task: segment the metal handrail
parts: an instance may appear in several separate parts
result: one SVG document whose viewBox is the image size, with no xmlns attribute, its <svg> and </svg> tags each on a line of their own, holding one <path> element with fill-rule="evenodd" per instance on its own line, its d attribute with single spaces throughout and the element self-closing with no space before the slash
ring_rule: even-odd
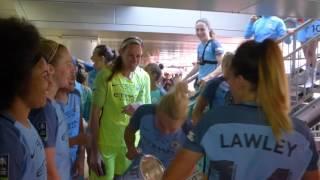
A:
<svg viewBox="0 0 320 180">
<path fill-rule="evenodd" d="M 296 28 L 292 31 L 294 32 L 288 33 L 282 37 L 277 40 L 279 44 L 280 43 L 283 42 L 285 39 L 293 35 L 297 32 L 305 27 L 315 21 L 314 19 L 308 19 L 308 20 L 304 22 L 304 23 L 300 25 Z"/>
<path fill-rule="evenodd" d="M 320 36 L 320 32 L 319 34 L 312 38 L 308 40 L 299 47 L 294 50 L 294 51 L 290 53 L 286 56 L 283 58 L 286 59 L 293 55 L 298 51 L 302 49 L 302 48 L 306 46 L 311 42 L 315 40 L 313 39 L 318 39 Z"/>
</svg>

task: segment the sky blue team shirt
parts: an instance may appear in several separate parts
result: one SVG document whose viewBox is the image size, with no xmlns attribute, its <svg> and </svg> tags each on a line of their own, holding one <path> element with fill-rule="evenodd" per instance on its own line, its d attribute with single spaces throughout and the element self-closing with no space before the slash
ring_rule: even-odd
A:
<svg viewBox="0 0 320 180">
<path fill-rule="evenodd" d="M 320 33 L 320 20 L 315 20 L 315 21 L 306 27 L 302 29 L 299 32 L 298 30 L 297 36 L 297 40 L 303 43 L 312 38 L 316 36 Z"/>
<path fill-rule="evenodd" d="M 58 171 L 61 178 L 61 180 L 70 180 L 71 178 L 71 159 L 69 145 L 68 125 L 66 121 L 65 116 L 62 110 L 62 107 L 55 101 L 52 102 L 52 103 L 55 109 L 56 114 L 58 121 L 58 129 L 56 143 L 56 158 L 55 158 L 57 166 Z"/>
<path fill-rule="evenodd" d="M 31 159 L 34 163 L 31 165 L 36 172 L 36 176 L 35 180 L 39 180 L 46 179 L 47 177 L 46 161 L 44 148 L 41 140 L 36 130 L 30 122 L 29 122 L 31 127 L 27 128 L 20 123 L 16 121 L 15 123 L 15 127 L 19 130 L 25 139 L 27 145 L 31 154 L 30 155 Z"/>
<path fill-rule="evenodd" d="M 159 103 L 160 100 L 162 96 L 164 96 L 166 93 L 164 89 L 159 87 L 155 90 L 151 90 L 151 102 L 152 104 L 156 104 Z"/>
<path fill-rule="evenodd" d="M 98 73 L 99 72 L 95 69 L 91 70 L 88 74 L 88 84 L 91 89 L 93 89 L 94 82 Z"/>
<path fill-rule="evenodd" d="M 182 145 L 186 139 L 186 132 L 189 127 L 185 126 L 174 133 L 168 134 L 162 134 L 158 128 L 156 128 L 155 120 L 156 105 L 141 105 L 137 110 L 132 117 L 130 121 L 129 126 L 135 130 L 140 130 L 140 139 L 138 147 L 141 149 L 143 154 L 149 154 L 153 155 L 159 159 L 163 164 L 166 168 L 170 162 L 174 157 L 177 151 Z M 132 167 L 136 166 L 138 162 L 134 160 L 131 166 Z"/>
<path fill-rule="evenodd" d="M 30 179 L 35 179 L 37 175 L 37 171 L 33 168 L 34 164 L 34 160 L 31 157 L 31 152 L 29 147 L 24 136 L 15 125 L 17 122 L 12 118 L 8 115 L 0 114 L 0 145 L 1 143 L 0 152 L 0 178 L 9 179 L 21 179 L 25 180 Z"/>
<path fill-rule="evenodd" d="M 223 54 L 223 49 L 221 45 L 218 41 L 214 40 L 212 40 L 205 49 L 206 44 L 207 43 L 200 43 L 198 46 L 197 51 L 198 61 L 201 61 L 202 58 L 207 61 L 217 62 L 216 56 Z M 202 65 L 198 65 L 200 66 L 199 69 L 198 79 L 201 80 L 206 76 L 212 72 L 217 68 L 217 64 L 206 64 Z M 204 52 L 204 57 L 202 57 L 203 53 Z M 203 51 L 205 50 L 205 52 Z"/>
<path fill-rule="evenodd" d="M 194 130 L 191 130 L 183 147 L 192 151 L 206 154 L 209 160 L 209 179 L 240 180 L 274 179 L 276 180 L 291 179 L 296 180 L 301 179 L 305 171 L 310 171 L 318 169 L 317 163 L 318 157 L 313 137 L 310 133 L 310 129 L 306 127 L 303 122 L 295 119 L 293 121 L 294 131 L 289 134 L 284 134 L 277 144 L 268 122 L 265 119 L 265 115 L 260 111 L 258 107 L 251 105 L 230 105 L 226 106 L 215 107 L 204 115 L 203 119 L 199 123 Z"/>
<path fill-rule="evenodd" d="M 217 106 L 231 104 L 232 102 L 232 97 L 229 88 L 229 84 L 225 81 L 223 77 L 217 77 L 219 78 L 210 79 L 212 80 L 208 81 L 205 88 L 201 94 L 202 97 L 208 101 L 210 110 L 213 106 Z"/>
<path fill-rule="evenodd" d="M 47 180 L 47 173 L 45 155 L 44 148 L 41 140 L 36 130 L 29 121 L 30 128 L 24 127 L 20 122 L 16 121 L 11 117 L 7 114 L 0 114 L 0 145 L 1 143 L 0 152 L 0 178 L 17 179 L 27 180 L 31 179 L 38 180 Z"/>
<path fill-rule="evenodd" d="M 75 89 L 79 91 L 81 96 L 81 104 L 80 108 L 81 108 L 82 117 L 87 121 L 89 121 L 91 109 L 92 97 L 92 90 L 88 87 L 76 81 L 75 84 Z"/>
<path fill-rule="evenodd" d="M 56 146 L 56 140 L 58 128 L 58 120 L 55 112 L 55 108 L 53 107 L 52 103 L 48 98 L 45 106 L 41 108 L 36 109 L 32 109 L 30 113 L 29 114 L 29 118 L 31 122 L 36 129 L 40 137 L 41 138 L 45 148 L 54 147 Z"/>
<path fill-rule="evenodd" d="M 271 39 L 276 40 L 282 37 L 287 34 L 287 29 L 283 20 L 275 16 L 262 16 L 262 17 L 255 21 L 254 23 L 250 22 L 247 26 L 244 36 L 247 39 L 254 37 L 254 41 L 261 42 L 266 39 Z"/>
<path fill-rule="evenodd" d="M 66 121 L 68 125 L 68 131 L 69 139 L 78 135 L 80 131 L 80 122 L 81 114 L 80 110 L 81 98 L 80 93 L 76 90 L 74 90 L 74 91 L 68 94 L 68 99 L 67 104 L 58 103 L 61 105 L 63 113 L 64 113 Z M 72 165 L 75 161 L 77 156 L 78 146 L 79 145 L 75 145 L 70 148 L 70 152 L 72 163 Z"/>
</svg>

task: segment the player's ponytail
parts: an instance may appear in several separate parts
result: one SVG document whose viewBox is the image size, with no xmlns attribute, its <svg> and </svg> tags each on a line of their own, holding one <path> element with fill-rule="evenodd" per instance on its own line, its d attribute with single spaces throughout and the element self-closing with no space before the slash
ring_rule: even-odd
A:
<svg viewBox="0 0 320 180">
<path fill-rule="evenodd" d="M 261 43 L 253 41 L 248 41 L 244 43 L 238 48 L 232 61 L 231 67 L 234 75 L 240 75 L 250 83 L 252 87 L 251 91 L 256 94 L 256 101 L 266 115 L 267 120 L 271 126 L 274 136 L 279 140 L 283 132 L 288 132 L 292 130 L 292 125 L 289 116 L 290 105 L 288 91 L 288 84 L 284 68 L 284 65 L 281 51 L 276 42 L 267 39 Z"/>
<path fill-rule="evenodd" d="M 288 86 L 287 77 L 285 73 L 281 50 L 278 46 L 278 44 L 271 40 L 266 40 L 261 43 L 259 47 L 263 53 L 259 61 L 258 67 L 259 71 L 257 89 L 257 100 L 260 105 L 265 113 L 273 131 L 273 132 L 278 140 L 281 136 L 282 132 L 286 132 L 292 130 L 292 125 L 288 115 L 290 109 L 290 105 L 288 93 Z"/>
</svg>

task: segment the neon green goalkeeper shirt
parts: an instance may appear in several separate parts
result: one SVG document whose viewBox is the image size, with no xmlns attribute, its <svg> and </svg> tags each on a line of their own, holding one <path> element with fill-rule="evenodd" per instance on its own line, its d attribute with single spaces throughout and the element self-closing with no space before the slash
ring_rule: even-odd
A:
<svg viewBox="0 0 320 180">
<path fill-rule="evenodd" d="M 99 72 L 96 78 L 94 86 L 93 95 L 93 104 L 103 109 L 100 121 L 99 136 L 99 146 L 109 146 L 116 147 L 125 146 L 124 137 L 124 132 L 127 125 L 128 125 L 130 116 L 127 115 L 122 112 L 124 107 L 130 104 L 134 103 L 151 104 L 150 89 L 150 79 L 148 74 L 144 70 L 139 67 L 137 67 L 135 71 L 130 75 L 130 79 L 124 76 L 120 72 L 114 75 L 111 81 L 107 81 L 111 74 L 111 70 L 109 68 L 105 68 Z"/>
</svg>

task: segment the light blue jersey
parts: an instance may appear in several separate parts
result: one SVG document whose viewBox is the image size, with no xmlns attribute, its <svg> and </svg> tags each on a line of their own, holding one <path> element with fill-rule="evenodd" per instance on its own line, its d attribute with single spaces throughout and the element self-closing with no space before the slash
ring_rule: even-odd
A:
<svg viewBox="0 0 320 180">
<path fill-rule="evenodd" d="M 159 103 L 160 100 L 162 96 L 164 96 L 166 93 L 164 89 L 159 87 L 155 90 L 151 90 L 151 102 L 152 104 L 156 104 Z"/>
<path fill-rule="evenodd" d="M 225 81 L 223 77 L 217 77 L 219 78 L 215 78 L 209 81 L 208 82 L 206 86 L 201 95 L 205 99 L 208 101 L 210 110 L 213 106 L 218 106 L 230 104 L 232 103 L 232 96 L 229 89 L 229 84 Z"/>
<path fill-rule="evenodd" d="M 32 109 L 30 113 L 29 112 L 29 117 L 30 121 L 36 129 L 42 141 L 45 148 L 55 147 L 56 143 L 57 132 L 58 126 L 58 120 L 56 116 L 55 109 L 52 104 L 52 102 L 48 99 L 46 104 L 44 107 L 36 109 Z"/>
<path fill-rule="evenodd" d="M 47 175 L 46 162 L 45 153 L 43 145 L 41 139 L 38 134 L 36 130 L 30 122 L 29 121 L 30 128 L 25 127 L 25 126 L 17 121 L 16 120 L 15 125 L 15 126 L 20 132 L 24 138 L 27 145 L 29 149 L 30 155 L 31 158 L 33 163 L 29 165 L 36 171 L 36 176 L 35 180 L 42 180 L 47 179 Z"/>
<path fill-rule="evenodd" d="M 88 74 L 88 84 L 91 89 L 95 89 L 93 88 L 94 82 L 95 80 L 98 73 L 99 72 L 95 69 L 91 70 Z"/>
<path fill-rule="evenodd" d="M 1 114 L 0 119 L 0 179 L 15 179 L 28 180 L 32 179 L 39 180 L 46 180 L 47 176 L 47 172 L 46 165 L 44 149 L 40 138 L 37 132 L 34 128 L 30 122 L 30 128 L 27 128 L 7 114 Z"/>
<path fill-rule="evenodd" d="M 298 120 L 293 120 L 293 124 L 294 130 L 289 133 L 285 133 L 277 143 L 271 128 L 260 108 L 253 105 L 230 105 L 226 106 L 215 107 L 207 113 L 204 116 L 195 129 L 190 132 L 184 148 L 201 153 L 206 155 L 210 161 L 209 170 L 209 179 L 241 180 L 274 179 L 278 180 L 289 179 L 296 180 L 301 179 L 305 171 L 310 171 L 317 170 L 318 153 L 316 151 L 314 140 L 310 133 L 310 129 L 306 127 L 304 123 Z"/>
<path fill-rule="evenodd" d="M 82 117 L 87 121 L 89 121 L 91 109 L 92 99 L 92 90 L 88 87 L 84 85 L 79 83 L 80 82 L 76 82 L 75 85 L 75 89 L 76 89 L 80 92 L 81 98 L 81 107 Z"/>
<path fill-rule="evenodd" d="M 276 40 L 282 37 L 287 34 L 287 29 L 283 20 L 275 16 L 264 16 L 253 22 L 255 23 L 250 22 L 247 26 L 244 36 L 247 39 L 251 39 L 249 38 L 254 37 L 254 40 L 258 42 L 262 42 L 266 39 L 271 39 Z"/>
<path fill-rule="evenodd" d="M 68 99 L 67 104 L 58 103 L 61 105 L 63 113 L 64 113 L 68 127 L 68 133 L 70 138 L 75 137 L 79 134 L 80 130 L 80 123 L 81 114 L 80 110 L 81 98 L 80 93 L 76 90 L 68 94 Z M 72 163 L 73 165 L 75 161 L 77 156 L 78 146 L 79 145 L 75 145 L 70 148 L 70 153 L 72 161 Z"/>
<path fill-rule="evenodd" d="M 199 70 L 198 79 L 201 80 L 216 69 L 218 65 L 217 59 L 216 56 L 223 54 L 223 49 L 221 45 L 218 41 L 214 40 L 211 40 L 208 44 L 206 48 L 206 44 L 208 43 L 201 43 L 199 44 L 197 49 L 198 63 L 201 63 L 202 61 L 206 62 L 207 61 L 212 63 L 203 63 L 198 66 L 200 66 Z"/>
<path fill-rule="evenodd" d="M 297 36 L 297 40 L 302 43 L 303 43 L 316 36 L 320 33 L 320 20 L 315 20 L 315 21 L 306 27 L 302 29 L 299 31 L 298 32 Z"/>
<path fill-rule="evenodd" d="M 70 180 L 71 178 L 71 159 L 70 154 L 69 143 L 68 138 L 69 140 L 68 131 L 68 126 L 63 113 L 61 107 L 57 102 L 53 101 L 52 103 L 55 109 L 56 115 L 58 119 L 58 128 L 56 144 L 56 162 L 59 174 L 61 178 L 61 180 Z"/>
<path fill-rule="evenodd" d="M 174 133 L 168 134 L 162 134 L 158 128 L 157 129 L 155 124 L 156 118 L 155 119 L 156 105 L 141 105 L 132 117 L 129 126 L 136 130 L 140 130 L 140 139 L 138 147 L 141 149 L 143 154 L 150 154 L 156 157 L 162 162 L 165 167 L 168 167 L 169 163 L 174 157 L 177 151 L 182 145 L 186 139 L 187 128 L 182 128 L 178 130 Z M 137 166 L 137 160 L 134 160 L 131 167 Z"/>
</svg>

